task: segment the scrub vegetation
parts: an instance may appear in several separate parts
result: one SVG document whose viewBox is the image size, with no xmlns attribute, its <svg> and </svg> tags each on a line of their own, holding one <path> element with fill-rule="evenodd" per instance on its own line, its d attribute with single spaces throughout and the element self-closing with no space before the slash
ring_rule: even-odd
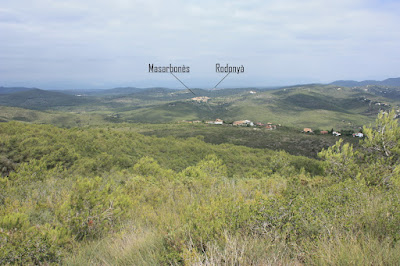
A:
<svg viewBox="0 0 400 266">
<path fill-rule="evenodd" d="M 214 144 L 205 142 L 202 136 L 184 137 L 142 135 L 136 128 L 107 126 L 62 128 L 51 125 L 40 125 L 17 121 L 0 123 L 0 264 L 48 264 L 85 265 L 89 264 L 114 265 L 290 265 L 308 264 L 315 265 L 391 265 L 400 262 L 400 166 L 400 128 L 393 112 L 380 113 L 374 124 L 362 128 L 366 138 L 359 143 L 356 150 L 351 142 L 340 140 L 320 152 L 317 159 L 292 155 L 286 152 L 240 146 L 228 143 Z"/>
</svg>

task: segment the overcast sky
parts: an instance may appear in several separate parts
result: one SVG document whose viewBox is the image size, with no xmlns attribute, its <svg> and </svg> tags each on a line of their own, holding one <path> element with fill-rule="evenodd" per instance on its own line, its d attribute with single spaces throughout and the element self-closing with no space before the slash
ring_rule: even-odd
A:
<svg viewBox="0 0 400 266">
<path fill-rule="evenodd" d="M 190 66 L 190 74 L 176 75 L 190 87 L 213 87 L 224 75 L 215 72 L 215 64 L 245 65 L 245 74 L 230 74 L 218 87 L 268 86 L 315 82 L 329 82 L 339 79 L 383 79 L 400 76 L 400 0 L 304 0 L 248 0 L 244 1 L 206 0 L 201 1 L 187 0 L 112 0 L 73 0 L 69 1 L 55 0 L 0 0 L 0 86 L 26 86 L 50 89 L 71 88 L 107 88 L 119 86 L 149 87 L 153 86 L 182 87 L 171 74 L 148 74 L 148 63 L 162 66 L 170 64 Z"/>
</svg>

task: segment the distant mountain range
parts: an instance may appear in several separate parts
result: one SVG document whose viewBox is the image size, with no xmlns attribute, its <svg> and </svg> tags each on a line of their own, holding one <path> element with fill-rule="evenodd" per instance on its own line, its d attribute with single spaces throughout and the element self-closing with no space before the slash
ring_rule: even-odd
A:
<svg viewBox="0 0 400 266">
<path fill-rule="evenodd" d="M 55 91 L 64 93 L 72 95 L 85 95 L 90 96 L 97 95 L 104 96 L 109 95 L 107 96 L 118 95 L 123 95 L 140 92 L 141 91 L 145 89 L 133 87 L 117 87 L 119 88 L 105 89 L 84 89 L 64 90 L 53 90 Z"/>
<path fill-rule="evenodd" d="M 8 94 L 13 93 L 26 91 L 30 90 L 37 89 L 37 88 L 18 87 L 0 87 L 0 94 Z"/>
<path fill-rule="evenodd" d="M 400 78 L 389 78 L 382 81 L 370 80 L 360 81 L 360 82 L 352 80 L 340 80 L 332 82 L 331 85 L 334 85 L 346 87 L 358 87 L 370 85 L 384 86 L 395 87 L 400 87 Z"/>
<path fill-rule="evenodd" d="M 106 89 L 88 89 L 54 90 L 49 90 L 47 91 L 59 92 L 70 95 L 83 95 L 92 96 L 96 95 L 101 96 L 113 96 L 135 94 L 145 94 L 158 92 L 159 93 L 170 93 L 178 91 L 185 91 L 183 90 L 171 89 L 163 87 L 140 88 L 134 87 L 116 87 L 118 88 Z M 373 80 L 356 81 L 354 80 L 338 80 L 326 85 L 333 85 L 347 87 L 361 87 L 369 85 L 393 87 L 400 87 L 400 77 L 396 78 L 389 78 L 381 81 Z M 231 89 L 227 88 L 223 89 L 215 90 L 198 89 L 192 88 L 195 93 L 204 94 L 210 94 L 206 96 L 215 96 L 216 93 L 219 96 L 224 96 L 233 92 L 249 90 L 249 88 L 239 88 Z M 0 86 L 0 95 L 26 91 L 37 89 L 38 88 L 22 87 L 4 87 Z M 261 91 L 273 89 L 295 87 L 309 85 L 318 85 L 316 84 L 298 84 L 300 85 L 262 88 L 254 88 L 254 90 Z"/>
</svg>

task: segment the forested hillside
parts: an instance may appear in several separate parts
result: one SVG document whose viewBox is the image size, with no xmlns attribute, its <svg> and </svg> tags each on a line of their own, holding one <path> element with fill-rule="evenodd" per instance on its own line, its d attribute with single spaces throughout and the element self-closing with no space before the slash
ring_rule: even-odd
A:
<svg viewBox="0 0 400 266">
<path fill-rule="evenodd" d="M 88 104 L 88 100 L 83 98 L 58 92 L 42 90 L 38 89 L 30 89 L 32 90 L 20 91 L 8 94 L 0 95 L 0 105 L 19 107 L 36 110 L 44 110 L 58 107 L 69 106 L 79 106 L 83 104 Z"/>
<path fill-rule="evenodd" d="M 357 150 L 340 140 L 333 146 L 320 152 L 318 160 L 275 151 L 224 144 L 217 145 L 205 143 L 201 137 L 182 139 L 141 135 L 128 127 L 114 129 L 110 127 L 64 129 L 49 125 L 36 125 L 19 122 L 0 123 L 0 253 L 0 264 L 32 264 L 63 263 L 69 265 L 103 264 L 144 265 L 182 264 L 248 265 L 351 264 L 364 265 L 397 264 L 400 259 L 400 198 L 398 192 L 400 188 L 400 129 L 394 112 L 380 114 L 374 125 L 363 128 L 365 139 Z"/>
</svg>

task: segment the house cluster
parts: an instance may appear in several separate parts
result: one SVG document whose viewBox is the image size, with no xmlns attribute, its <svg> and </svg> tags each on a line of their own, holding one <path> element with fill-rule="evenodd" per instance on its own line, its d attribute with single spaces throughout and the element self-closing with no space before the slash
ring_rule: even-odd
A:
<svg viewBox="0 0 400 266">
<path fill-rule="evenodd" d="M 359 132 L 357 133 L 353 133 L 352 136 L 355 137 L 363 138 L 364 137 L 363 133 Z M 310 133 L 314 134 L 313 130 L 310 128 L 304 128 L 302 132 L 305 133 Z M 340 136 L 343 134 L 337 131 L 332 131 L 332 135 L 335 136 Z M 318 134 L 324 135 L 329 134 L 329 131 L 323 130 L 322 130 L 318 132 L 320 133 Z"/>
<path fill-rule="evenodd" d="M 277 127 L 277 125 L 270 123 L 264 124 L 259 122 L 255 124 L 257 125 L 255 126 L 261 127 L 265 127 L 267 129 L 271 130 L 275 130 Z"/>
<path fill-rule="evenodd" d="M 178 123 L 188 123 L 193 124 L 202 123 L 202 121 L 198 120 L 193 121 L 181 120 L 183 121 L 178 121 Z"/>
<path fill-rule="evenodd" d="M 260 122 L 254 123 L 252 121 L 248 120 L 241 120 L 239 121 L 234 121 L 233 124 L 235 126 L 245 126 L 258 127 L 265 128 L 269 130 L 275 130 L 277 127 L 277 125 L 270 123 L 265 124 Z"/>
<path fill-rule="evenodd" d="M 370 105 L 373 104 L 378 106 L 391 107 L 391 105 L 387 103 L 375 101 L 373 101 L 365 97 L 359 97 L 358 99 L 359 101 L 369 103 Z M 385 91 L 384 93 L 386 93 Z"/>
<path fill-rule="evenodd" d="M 210 97 L 202 96 L 198 97 L 191 98 L 191 100 L 199 103 L 203 102 L 205 103 L 209 102 L 207 101 L 210 100 Z"/>
<path fill-rule="evenodd" d="M 221 119 L 215 119 L 217 120 L 203 121 L 205 124 L 220 125 L 229 124 L 234 126 L 238 126 L 253 127 L 260 129 L 260 128 L 264 128 L 269 130 L 273 130 L 277 129 L 277 127 L 282 125 L 277 125 L 270 123 L 266 123 L 266 124 L 259 122 L 255 123 L 249 120 L 243 120 L 235 121 L 232 123 L 226 123 Z M 203 122 L 199 120 L 191 121 L 182 120 L 184 121 L 179 121 L 179 123 L 188 123 L 192 124 L 201 123 Z"/>
<path fill-rule="evenodd" d="M 382 106 L 390 107 L 390 105 L 386 103 L 379 102 L 375 102 L 375 105 Z"/>
</svg>

